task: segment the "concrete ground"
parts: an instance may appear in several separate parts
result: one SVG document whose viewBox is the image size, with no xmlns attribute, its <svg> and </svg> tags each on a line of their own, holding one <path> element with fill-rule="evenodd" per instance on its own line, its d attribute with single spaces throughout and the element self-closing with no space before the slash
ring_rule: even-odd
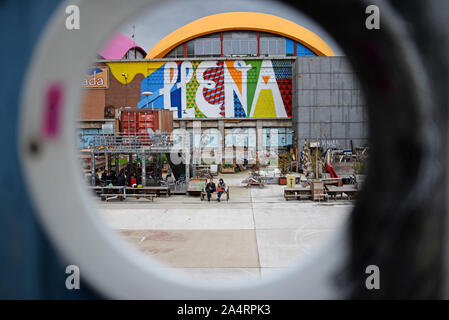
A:
<svg viewBox="0 0 449 320">
<path fill-rule="evenodd" d="M 272 272 L 279 271 L 286 267 L 293 261 L 308 254 L 346 219 L 352 207 L 352 203 L 340 200 L 317 203 L 309 201 L 285 201 L 283 197 L 283 186 L 275 185 L 267 185 L 263 188 L 248 189 L 240 186 L 240 182 L 248 174 L 222 175 L 231 188 L 229 202 L 202 201 L 197 197 L 178 195 L 167 198 L 156 198 L 155 201 L 128 199 L 122 202 L 98 202 L 101 213 L 108 225 L 134 244 L 145 254 L 193 277 L 215 282 L 236 280 L 259 279 Z"/>
</svg>

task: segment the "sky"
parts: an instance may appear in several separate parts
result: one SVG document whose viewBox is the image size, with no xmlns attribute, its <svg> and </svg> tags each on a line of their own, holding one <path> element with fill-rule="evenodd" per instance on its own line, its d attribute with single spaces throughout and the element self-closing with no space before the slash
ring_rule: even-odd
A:
<svg viewBox="0 0 449 320">
<path fill-rule="evenodd" d="M 336 55 L 344 55 L 343 51 L 329 35 L 320 26 L 307 16 L 289 6 L 273 0 L 169 0 L 165 0 L 160 4 L 150 6 L 148 10 L 140 14 L 133 19 L 125 22 L 119 30 L 130 38 L 133 32 L 132 26 L 135 25 L 135 41 L 148 52 L 156 44 L 167 35 L 179 28 L 197 19 L 214 14 L 234 11 L 257 12 L 271 14 L 287 19 L 300 25 L 312 31 L 322 38 L 332 49 Z"/>
</svg>

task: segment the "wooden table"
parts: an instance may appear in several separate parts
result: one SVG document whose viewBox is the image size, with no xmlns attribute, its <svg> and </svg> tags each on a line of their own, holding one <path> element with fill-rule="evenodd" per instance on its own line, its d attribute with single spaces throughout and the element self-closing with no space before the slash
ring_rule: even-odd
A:
<svg viewBox="0 0 449 320">
<path fill-rule="evenodd" d="M 144 193 L 127 193 L 127 190 L 134 189 L 138 188 L 128 188 L 123 186 L 90 186 L 89 189 L 95 191 L 97 195 L 102 199 L 100 200 L 107 201 L 117 199 L 122 201 L 129 197 L 134 197 L 138 199 L 141 197 L 149 200 L 154 202 L 153 198 L 154 198 L 152 194 Z"/>
<path fill-rule="evenodd" d="M 122 200 L 126 199 L 126 188 L 123 186 L 92 186 L 87 188 L 91 189 L 89 190 L 94 190 L 99 197 L 104 201 L 110 201 L 108 200 L 118 199 Z"/>
<path fill-rule="evenodd" d="M 327 191 L 326 191 L 329 196 L 336 200 L 336 196 L 339 195 L 342 197 L 343 193 L 347 195 L 349 199 L 353 199 L 357 194 L 359 191 L 358 189 L 351 185 L 346 185 L 339 187 L 329 185 L 326 186 Z"/>
<path fill-rule="evenodd" d="M 331 185 L 337 186 L 341 187 L 343 184 L 342 182 L 342 178 L 325 178 L 320 180 L 323 182 L 324 186 Z"/>
<path fill-rule="evenodd" d="M 167 197 L 171 196 L 171 192 L 170 187 L 166 186 L 149 186 L 151 187 L 134 188 L 128 187 L 126 188 L 128 193 L 131 194 L 154 194 L 158 196 L 163 195 Z"/>
<path fill-rule="evenodd" d="M 304 199 L 311 199 L 312 197 L 312 193 L 310 187 L 311 186 L 302 187 L 304 186 L 298 186 L 294 188 L 284 188 L 284 197 L 287 201 L 291 199 L 295 199 L 299 200 Z"/>
</svg>

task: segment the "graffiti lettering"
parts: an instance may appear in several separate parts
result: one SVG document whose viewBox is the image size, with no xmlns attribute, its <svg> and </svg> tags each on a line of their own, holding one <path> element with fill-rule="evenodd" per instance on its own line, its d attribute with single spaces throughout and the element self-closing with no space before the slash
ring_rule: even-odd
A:
<svg viewBox="0 0 449 320">
<path fill-rule="evenodd" d="M 141 92 L 154 92 L 149 101 L 152 107 L 173 110 L 176 118 L 278 118 L 291 117 L 292 99 L 292 60 L 221 60 L 215 61 L 209 60 L 207 61 L 199 61 L 139 62 L 128 63 L 124 62 L 114 62 L 108 63 L 112 73 L 120 83 L 124 81 L 118 75 L 124 73 L 129 74 L 132 80 L 139 72 L 145 76 L 141 83 Z M 138 105 L 139 109 L 147 106 L 147 97 L 141 94 L 141 99 Z"/>
</svg>

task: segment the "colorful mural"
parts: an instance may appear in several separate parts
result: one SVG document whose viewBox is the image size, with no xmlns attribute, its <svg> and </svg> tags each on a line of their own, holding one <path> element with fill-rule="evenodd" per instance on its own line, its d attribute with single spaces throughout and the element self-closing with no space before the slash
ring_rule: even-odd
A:
<svg viewBox="0 0 449 320">
<path fill-rule="evenodd" d="M 169 109 L 175 112 L 175 118 L 280 118 L 291 117 L 292 101 L 292 60 L 206 60 L 204 61 L 134 62 L 113 62 L 107 63 L 114 77 L 120 82 L 125 85 L 133 80 L 136 74 L 142 74 L 146 77 L 141 81 L 141 92 L 153 92 L 148 101 L 146 96 L 142 95 L 137 107 L 142 108 L 148 107 Z"/>
</svg>

